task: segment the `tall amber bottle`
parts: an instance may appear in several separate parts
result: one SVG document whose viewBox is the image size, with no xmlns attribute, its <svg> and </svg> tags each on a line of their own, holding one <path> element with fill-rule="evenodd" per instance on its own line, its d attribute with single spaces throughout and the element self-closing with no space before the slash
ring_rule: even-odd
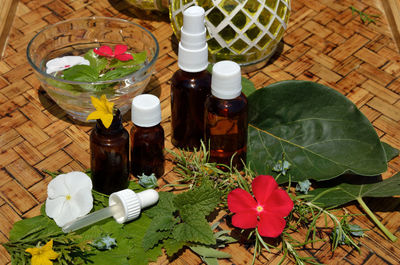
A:
<svg viewBox="0 0 400 265">
<path fill-rule="evenodd" d="M 247 98 L 241 91 L 241 74 L 239 65 L 231 61 L 222 61 L 215 64 L 213 68 L 212 79 L 212 85 L 211 95 L 207 98 L 205 106 L 205 133 L 204 135 L 206 142 L 210 144 L 210 161 L 230 165 L 231 161 L 233 166 L 238 169 L 242 169 L 246 160 L 247 143 L 248 113 Z"/>
<path fill-rule="evenodd" d="M 157 178 L 161 177 L 164 172 L 164 130 L 160 124 L 161 120 L 161 114 L 160 101 L 156 96 L 148 94 L 144 94 L 135 97 L 132 101 L 132 106 L 131 110 L 132 116 L 132 121 L 134 125 L 131 130 L 131 168 L 133 175 L 137 177 L 143 174 L 148 175 L 154 173 Z"/>
<path fill-rule="evenodd" d="M 208 51 L 206 39 L 206 30 L 204 24 L 204 8 L 197 6 L 192 6 L 184 11 L 183 16 L 183 26 L 181 30 L 181 42 L 179 43 L 178 58 L 178 65 L 180 69 L 174 74 L 171 80 L 171 114 L 172 136 L 172 142 L 176 147 L 192 149 L 200 146 L 200 141 L 203 137 L 204 131 L 204 103 L 211 90 L 211 75 L 206 69 L 208 65 Z"/>
<path fill-rule="evenodd" d="M 96 126 L 93 129 L 90 136 L 91 164 L 93 187 L 97 191 L 105 194 L 109 194 L 127 188 L 129 179 L 129 135 L 122 125 L 122 118 L 119 110 L 118 109 L 114 115 L 113 120 L 109 128 L 105 128 L 101 120 L 97 120 Z"/>
</svg>

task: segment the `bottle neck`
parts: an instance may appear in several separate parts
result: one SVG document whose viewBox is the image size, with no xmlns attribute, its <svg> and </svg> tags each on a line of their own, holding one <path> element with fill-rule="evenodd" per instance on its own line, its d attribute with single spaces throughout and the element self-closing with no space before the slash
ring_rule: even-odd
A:
<svg viewBox="0 0 400 265">
<path fill-rule="evenodd" d="M 122 116 L 119 109 L 118 108 L 113 117 L 113 118 L 112 122 L 109 128 L 105 128 L 104 124 L 103 123 L 99 118 L 96 123 L 96 128 L 97 132 L 101 134 L 108 135 L 115 134 L 120 132 L 124 129 L 123 127 L 122 120 Z"/>
</svg>

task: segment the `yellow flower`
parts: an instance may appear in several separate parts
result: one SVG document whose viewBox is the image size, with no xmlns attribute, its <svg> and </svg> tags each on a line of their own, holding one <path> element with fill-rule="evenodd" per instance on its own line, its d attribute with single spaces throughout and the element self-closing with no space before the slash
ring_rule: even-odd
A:
<svg viewBox="0 0 400 265">
<path fill-rule="evenodd" d="M 53 248 L 53 240 L 51 240 L 43 246 L 41 247 L 29 248 L 24 250 L 32 255 L 31 262 L 32 265 L 53 265 L 53 263 L 54 262 L 50 261 L 55 259 L 60 255 L 54 251 L 53 252 L 52 246 Z"/>
<path fill-rule="evenodd" d="M 100 99 L 92 96 L 91 97 L 92 104 L 95 108 L 97 110 L 89 114 L 86 120 L 94 120 L 101 119 L 101 120 L 103 124 L 107 129 L 111 125 L 113 118 L 113 109 L 114 103 L 108 101 L 105 95 L 103 94 Z"/>
</svg>

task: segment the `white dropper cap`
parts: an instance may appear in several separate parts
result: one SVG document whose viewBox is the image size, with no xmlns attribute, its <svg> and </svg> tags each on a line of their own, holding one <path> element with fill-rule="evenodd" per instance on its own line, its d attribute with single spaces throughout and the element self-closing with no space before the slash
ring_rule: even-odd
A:
<svg viewBox="0 0 400 265">
<path fill-rule="evenodd" d="M 158 192 L 153 189 L 150 189 L 137 193 L 129 189 L 126 189 L 121 191 L 117 192 L 111 194 L 109 198 L 109 206 L 119 205 L 120 210 L 115 212 L 113 216 L 116 221 L 121 224 L 137 218 L 140 214 L 142 208 L 145 208 L 154 204 L 158 201 L 159 197 Z"/>
<path fill-rule="evenodd" d="M 208 48 L 206 40 L 205 16 L 205 12 L 203 8 L 199 6 L 192 6 L 183 11 L 183 25 L 181 29 L 181 40 L 179 44 L 178 55 L 178 67 L 184 71 L 191 72 L 200 72 L 206 69 L 208 65 Z"/>
<path fill-rule="evenodd" d="M 143 127 L 151 127 L 156 125 L 161 122 L 161 113 L 160 100 L 156 96 L 149 94 L 143 94 L 137 96 L 132 100 L 131 117 L 133 123 L 138 126 Z"/>
<path fill-rule="evenodd" d="M 241 81 L 241 72 L 240 67 L 236 62 L 225 60 L 227 61 L 222 61 L 218 62 L 213 66 L 211 84 L 211 93 L 216 97 L 222 99 L 232 99 L 238 97 L 241 93 L 242 88 Z"/>
<path fill-rule="evenodd" d="M 140 215 L 141 209 L 148 207 L 154 204 L 158 201 L 159 197 L 158 192 L 153 189 L 150 189 L 137 193 L 129 189 L 125 189 L 111 194 L 109 198 L 109 207 L 107 207 L 89 214 L 85 216 L 78 218 L 66 224 L 62 228 L 63 232 L 67 233 L 70 232 L 75 231 L 93 224 L 112 216 L 117 222 L 121 224 L 127 222 L 136 218 Z"/>
</svg>

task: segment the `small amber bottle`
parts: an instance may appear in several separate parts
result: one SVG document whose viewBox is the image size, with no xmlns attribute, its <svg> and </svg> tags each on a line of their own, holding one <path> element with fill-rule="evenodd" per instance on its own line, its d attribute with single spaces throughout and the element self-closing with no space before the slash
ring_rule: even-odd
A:
<svg viewBox="0 0 400 265">
<path fill-rule="evenodd" d="M 114 115 L 113 120 L 109 128 L 105 128 L 101 120 L 98 120 L 90 135 L 91 165 L 93 186 L 94 190 L 108 195 L 119 190 L 126 189 L 129 183 L 129 134 L 122 124 L 122 118 L 119 110 L 118 109 Z"/>
<path fill-rule="evenodd" d="M 131 166 L 132 174 L 137 177 L 143 174 L 148 175 L 154 173 L 157 178 L 161 177 L 164 173 L 164 130 L 160 124 L 161 120 L 161 114 L 160 101 L 156 96 L 148 94 L 143 94 L 135 97 L 132 101 L 132 106 L 131 110 L 133 126 L 131 130 Z"/>
<path fill-rule="evenodd" d="M 210 146 L 210 161 L 227 165 L 231 164 L 238 169 L 242 169 L 246 160 L 247 143 L 248 113 L 247 98 L 241 91 L 241 74 L 239 65 L 231 61 L 222 61 L 214 64 L 212 75 L 211 95 L 207 98 L 205 108 L 205 132 L 204 136 L 206 141 Z"/>
<path fill-rule="evenodd" d="M 188 149 L 193 149 L 200 146 L 200 142 L 203 137 L 204 131 L 204 103 L 211 90 L 211 75 L 206 69 L 208 65 L 208 51 L 206 39 L 206 30 L 204 24 L 204 8 L 197 6 L 192 6 L 185 10 L 183 14 L 183 26 L 181 32 L 181 40 L 179 44 L 178 57 L 178 65 L 180 69 L 174 74 L 171 80 L 171 108 L 172 142 L 176 147 Z"/>
</svg>

